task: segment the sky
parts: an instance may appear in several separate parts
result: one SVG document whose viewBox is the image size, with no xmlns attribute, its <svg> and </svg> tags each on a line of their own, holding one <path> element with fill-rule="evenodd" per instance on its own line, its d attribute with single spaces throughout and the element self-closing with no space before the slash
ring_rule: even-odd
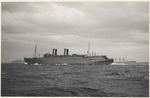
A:
<svg viewBox="0 0 150 98">
<path fill-rule="evenodd" d="M 149 61 L 149 14 L 149 2 L 2 2 L 2 7 L 1 18 L 2 22 L 1 41 L 2 62 L 10 62 L 14 60 L 21 59 L 23 60 L 24 57 L 33 57 L 35 44 L 37 43 L 37 55 L 42 55 L 46 53 L 52 53 L 52 49 L 54 48 L 58 49 L 58 55 L 62 55 L 65 47 L 69 49 L 69 54 L 77 53 L 78 54 L 86 54 L 88 49 L 88 44 L 90 40 L 90 53 L 96 53 L 96 55 L 106 55 L 110 58 L 117 58 L 121 57 L 130 60 L 135 60 L 138 62 L 145 62 Z"/>
</svg>

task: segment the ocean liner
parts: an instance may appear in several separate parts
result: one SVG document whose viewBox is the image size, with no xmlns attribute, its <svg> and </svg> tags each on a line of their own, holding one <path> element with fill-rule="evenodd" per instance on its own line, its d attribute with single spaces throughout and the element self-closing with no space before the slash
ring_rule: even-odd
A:
<svg viewBox="0 0 150 98">
<path fill-rule="evenodd" d="M 118 58 L 115 58 L 114 63 L 119 64 L 127 64 L 136 63 L 136 61 L 132 60 L 128 60 L 124 58 L 120 59 L 122 58 L 116 59 Z"/>
<path fill-rule="evenodd" d="M 64 49 L 64 54 L 62 55 L 57 55 L 57 49 L 53 49 L 52 54 L 48 53 L 44 54 L 43 57 L 36 57 L 36 52 L 37 44 L 35 47 L 34 57 L 32 58 L 24 58 L 24 61 L 28 64 L 44 64 L 48 65 L 46 64 L 53 65 L 51 64 L 56 65 L 100 65 L 105 64 L 103 65 L 108 65 L 112 63 L 113 63 L 114 60 L 107 57 L 108 56 L 102 55 L 98 56 L 94 55 L 91 55 L 89 52 L 89 50 L 90 42 L 89 42 L 87 54 L 86 55 L 82 55 L 76 54 L 69 55 L 69 49 Z"/>
</svg>

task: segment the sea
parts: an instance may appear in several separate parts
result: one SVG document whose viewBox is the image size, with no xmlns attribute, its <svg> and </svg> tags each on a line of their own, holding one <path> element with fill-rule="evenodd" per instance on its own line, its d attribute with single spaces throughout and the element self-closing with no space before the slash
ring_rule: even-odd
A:
<svg viewBox="0 0 150 98">
<path fill-rule="evenodd" d="M 8 96 L 14 97 L 17 96 L 17 97 L 22 96 L 30 96 L 51 97 L 148 97 L 149 95 L 149 63 L 140 63 L 124 65 L 69 65 L 30 65 L 20 64 L 6 63 L 2 63 L 1 66 L 1 96 L 7 97 Z"/>
</svg>

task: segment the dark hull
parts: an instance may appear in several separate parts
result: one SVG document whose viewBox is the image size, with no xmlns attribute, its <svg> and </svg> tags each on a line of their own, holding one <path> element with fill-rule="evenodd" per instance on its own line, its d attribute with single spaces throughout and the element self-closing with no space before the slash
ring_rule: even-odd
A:
<svg viewBox="0 0 150 98">
<path fill-rule="evenodd" d="M 91 65 L 96 64 L 94 65 L 99 65 L 103 64 L 108 65 L 112 63 L 113 63 L 113 59 L 99 60 L 91 60 L 91 58 L 86 57 L 88 58 L 78 57 L 51 57 L 49 58 L 24 58 L 24 61 L 29 64 L 36 64 L 34 63 L 41 64 L 56 64 L 54 65 L 59 64 L 64 64 L 75 65 L 79 65 L 77 64 L 82 65 L 80 64 L 85 65 Z"/>
</svg>

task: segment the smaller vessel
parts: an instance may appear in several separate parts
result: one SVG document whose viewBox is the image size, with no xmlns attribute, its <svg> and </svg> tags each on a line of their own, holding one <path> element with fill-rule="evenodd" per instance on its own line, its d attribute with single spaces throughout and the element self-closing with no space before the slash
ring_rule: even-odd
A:
<svg viewBox="0 0 150 98">
<path fill-rule="evenodd" d="M 16 64 L 24 64 L 25 63 L 24 60 L 14 60 L 16 61 L 12 61 L 11 63 Z"/>
<path fill-rule="evenodd" d="M 112 63 L 118 65 L 122 65 L 133 64 L 137 62 L 133 60 L 128 60 L 124 58 L 120 59 L 122 58 L 117 59 L 116 57 L 114 60 L 114 63 Z"/>
</svg>

